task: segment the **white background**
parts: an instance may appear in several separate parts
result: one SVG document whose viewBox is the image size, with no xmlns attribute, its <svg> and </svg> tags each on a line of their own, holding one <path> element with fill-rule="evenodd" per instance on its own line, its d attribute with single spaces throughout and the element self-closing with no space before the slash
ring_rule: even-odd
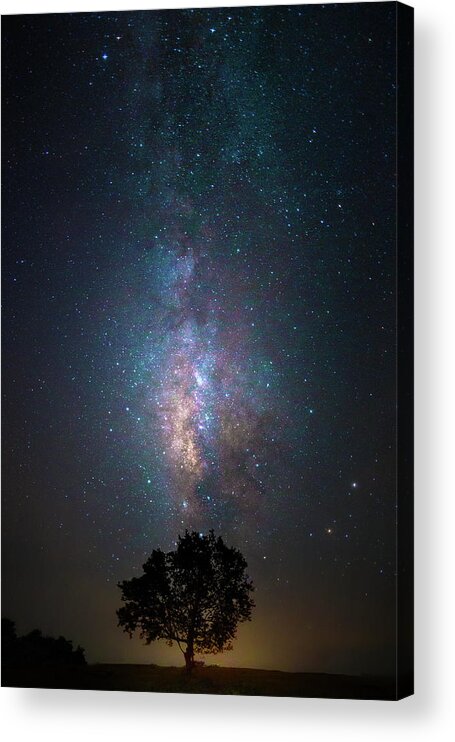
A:
<svg viewBox="0 0 455 742">
<path fill-rule="evenodd" d="M 416 84 L 416 412 L 416 695 L 401 702 L 355 701 L 171 695 L 1 688 L 0 695 L 0 721 L 3 738 L 9 742 L 30 740 L 34 742 L 112 740 L 145 739 L 155 742 L 186 740 L 247 741 L 290 740 L 408 741 L 455 739 L 455 580 L 452 544 L 455 534 L 455 434 L 455 356 L 454 347 L 455 301 L 455 190 L 454 186 L 455 92 L 455 17 L 453 0 L 415 0 Z M 0 0 L 1 14 L 20 13 L 142 9 L 249 4 L 245 2 L 122 2 L 107 0 Z"/>
</svg>

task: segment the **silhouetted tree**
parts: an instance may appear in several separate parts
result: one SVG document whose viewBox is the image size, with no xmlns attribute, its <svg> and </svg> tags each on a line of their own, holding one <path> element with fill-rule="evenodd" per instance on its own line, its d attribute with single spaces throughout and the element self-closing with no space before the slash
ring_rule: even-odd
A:
<svg viewBox="0 0 455 742">
<path fill-rule="evenodd" d="M 117 611 L 118 623 L 131 638 L 136 628 L 147 644 L 163 638 L 170 647 L 175 641 L 184 655 L 187 670 L 191 670 L 194 665 L 194 653 L 215 653 L 231 649 L 238 623 L 249 620 L 254 603 L 250 595 L 254 588 L 245 572 L 247 565 L 240 551 L 224 544 L 223 540 L 211 531 L 206 535 L 186 531 L 183 537 L 179 536 L 176 550 L 168 553 L 155 549 L 144 565 L 142 576 L 118 583 L 125 605 Z"/>
<path fill-rule="evenodd" d="M 79 645 L 74 651 L 72 642 L 61 636 L 56 639 L 43 635 L 39 629 L 35 629 L 25 636 L 17 637 L 14 622 L 7 618 L 2 618 L 2 663 L 6 664 L 31 666 L 52 665 L 86 665 L 84 650 Z"/>
<path fill-rule="evenodd" d="M 17 643 L 17 637 L 15 623 L 10 619 L 2 616 L 1 623 L 1 655 L 3 664 L 9 664 L 14 656 Z"/>
</svg>

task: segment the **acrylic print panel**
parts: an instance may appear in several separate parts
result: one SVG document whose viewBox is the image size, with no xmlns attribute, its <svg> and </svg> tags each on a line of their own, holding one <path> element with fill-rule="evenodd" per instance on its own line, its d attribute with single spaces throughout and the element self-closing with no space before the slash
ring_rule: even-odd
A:
<svg viewBox="0 0 455 742">
<path fill-rule="evenodd" d="M 165 692 L 396 699 L 412 693 L 412 10 L 400 3 L 379 3 L 10 16 L 3 19 L 3 463 L 3 681 L 5 685 Z"/>
</svg>

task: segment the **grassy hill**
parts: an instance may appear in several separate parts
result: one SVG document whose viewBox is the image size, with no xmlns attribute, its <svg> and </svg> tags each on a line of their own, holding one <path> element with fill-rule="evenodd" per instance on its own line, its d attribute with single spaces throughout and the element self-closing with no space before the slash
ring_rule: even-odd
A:
<svg viewBox="0 0 455 742">
<path fill-rule="evenodd" d="M 282 696 L 334 698 L 373 699 L 395 700 L 395 681 L 391 678 L 380 678 L 308 673 L 298 673 L 240 668 L 225 668 L 216 666 L 198 667 L 189 676 L 183 668 L 162 667 L 151 665 L 100 664 L 78 667 L 2 668 L 2 685 L 18 687 L 63 688 L 97 690 L 117 690 L 121 691 L 241 695 Z"/>
</svg>

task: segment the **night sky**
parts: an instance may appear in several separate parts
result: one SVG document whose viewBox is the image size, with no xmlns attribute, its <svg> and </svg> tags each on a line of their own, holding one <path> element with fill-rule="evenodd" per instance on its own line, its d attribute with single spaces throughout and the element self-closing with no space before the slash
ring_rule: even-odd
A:
<svg viewBox="0 0 455 742">
<path fill-rule="evenodd" d="M 181 653 L 158 644 L 147 647 L 121 633 L 115 613 L 121 602 L 117 581 L 138 574 L 152 548 L 172 549 L 179 533 L 212 529 L 243 552 L 256 588 L 253 621 L 241 627 L 233 651 L 213 658 L 218 664 L 297 670 L 393 674 L 395 653 L 395 196 L 395 3 L 21 16 L 3 18 L 3 614 L 15 619 L 19 633 L 38 627 L 53 635 L 63 634 L 85 647 L 88 661 L 182 663 Z"/>
</svg>

